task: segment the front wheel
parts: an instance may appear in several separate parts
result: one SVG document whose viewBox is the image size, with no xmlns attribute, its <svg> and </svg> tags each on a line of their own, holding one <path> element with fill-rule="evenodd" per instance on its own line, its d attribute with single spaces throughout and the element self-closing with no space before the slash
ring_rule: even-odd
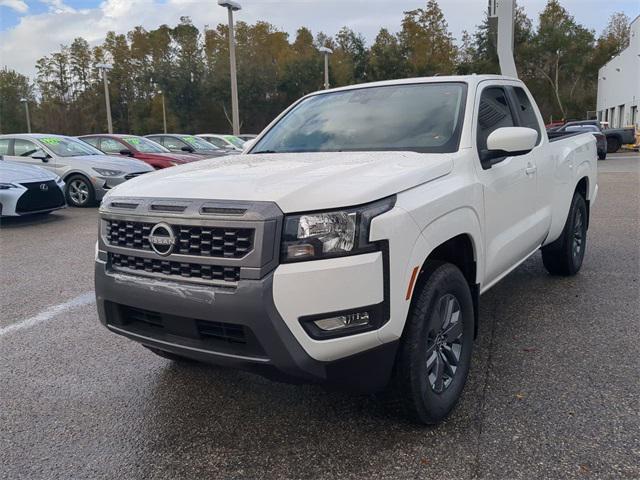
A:
<svg viewBox="0 0 640 480">
<path fill-rule="evenodd" d="M 554 242 L 542 248 L 542 255 L 543 263 L 548 272 L 553 275 L 570 276 L 577 274 L 581 267 L 586 249 L 588 217 L 585 200 L 581 194 L 576 192 L 573 197 L 568 216 L 561 236 Z"/>
<path fill-rule="evenodd" d="M 425 268 L 416 290 L 396 361 L 394 374 L 388 393 L 388 405 L 403 415 L 418 423 L 435 424 L 443 420 L 451 412 L 458 400 L 465 384 L 470 365 L 474 330 L 474 308 L 469 285 L 460 270 L 452 264 L 431 261 Z"/>
<path fill-rule="evenodd" d="M 598 153 L 598 159 L 601 160 L 605 160 L 607 156 L 607 152 L 605 151 L 603 151 Z"/>
<path fill-rule="evenodd" d="M 96 201 L 95 192 L 93 186 L 89 180 L 82 175 L 74 175 L 66 179 L 66 198 L 69 205 L 76 207 L 88 207 L 94 205 Z"/>
</svg>

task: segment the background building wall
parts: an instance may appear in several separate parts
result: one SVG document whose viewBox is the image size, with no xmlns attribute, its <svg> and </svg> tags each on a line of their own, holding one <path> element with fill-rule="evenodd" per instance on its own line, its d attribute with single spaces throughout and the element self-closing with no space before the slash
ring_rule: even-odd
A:
<svg viewBox="0 0 640 480">
<path fill-rule="evenodd" d="M 631 24 L 630 46 L 612 59 L 599 70 L 598 81 L 597 106 L 598 117 L 599 121 L 608 121 L 610 126 L 616 128 L 635 124 L 636 129 L 640 127 L 640 15 Z"/>
</svg>

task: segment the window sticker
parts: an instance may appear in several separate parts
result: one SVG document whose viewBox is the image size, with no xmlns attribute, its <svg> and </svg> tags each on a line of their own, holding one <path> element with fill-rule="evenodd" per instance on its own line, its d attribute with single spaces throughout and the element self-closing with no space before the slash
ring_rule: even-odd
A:
<svg viewBox="0 0 640 480">
<path fill-rule="evenodd" d="M 41 142 L 46 144 L 49 145 L 57 145 L 60 143 L 60 139 L 56 138 L 52 138 L 50 137 L 48 138 L 44 138 L 40 139 Z"/>
</svg>

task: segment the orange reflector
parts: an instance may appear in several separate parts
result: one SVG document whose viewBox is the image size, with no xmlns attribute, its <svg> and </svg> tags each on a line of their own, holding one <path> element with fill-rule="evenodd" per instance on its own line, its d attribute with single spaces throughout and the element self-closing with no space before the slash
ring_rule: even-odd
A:
<svg viewBox="0 0 640 480">
<path fill-rule="evenodd" d="M 406 296 L 405 300 L 410 300 L 411 298 L 415 282 L 419 270 L 419 266 L 415 266 L 413 270 L 407 290 Z"/>
</svg>

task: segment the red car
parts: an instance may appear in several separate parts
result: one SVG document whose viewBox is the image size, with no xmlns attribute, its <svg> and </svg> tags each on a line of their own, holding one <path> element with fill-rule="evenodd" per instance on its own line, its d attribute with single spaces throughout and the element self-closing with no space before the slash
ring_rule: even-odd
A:
<svg viewBox="0 0 640 480">
<path fill-rule="evenodd" d="M 185 153 L 180 153 L 172 152 L 161 145 L 147 138 L 133 135 L 109 134 L 92 134 L 77 137 L 109 155 L 125 155 L 138 159 L 147 163 L 156 169 L 161 169 L 202 159 L 202 156 Z"/>
</svg>

